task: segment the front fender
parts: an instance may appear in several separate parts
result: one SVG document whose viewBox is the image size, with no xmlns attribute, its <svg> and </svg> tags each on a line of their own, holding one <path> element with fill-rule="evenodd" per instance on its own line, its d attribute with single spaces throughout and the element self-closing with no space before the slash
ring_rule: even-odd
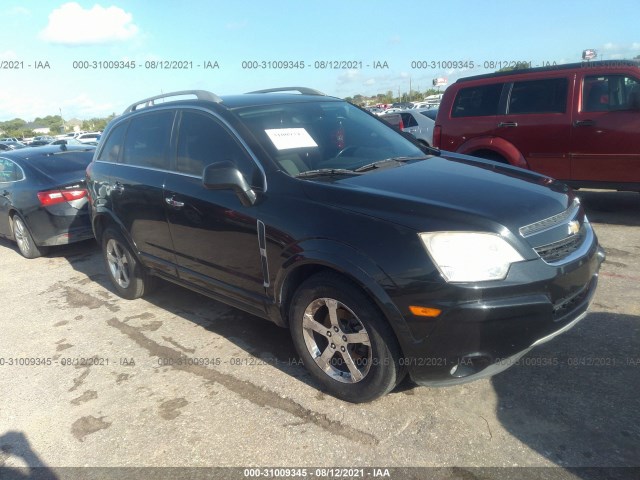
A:
<svg viewBox="0 0 640 480">
<path fill-rule="evenodd" d="M 273 285 L 275 301 L 284 324 L 288 324 L 288 301 L 299 284 L 311 274 L 318 270 L 326 269 L 335 271 L 348 278 L 365 291 L 372 299 L 386 318 L 394 331 L 398 339 L 411 338 L 411 332 L 402 314 L 389 296 L 388 291 L 398 288 L 392 280 L 371 258 L 349 245 L 332 240 L 315 238 L 299 242 L 284 251 L 289 253 L 278 272 Z"/>
</svg>

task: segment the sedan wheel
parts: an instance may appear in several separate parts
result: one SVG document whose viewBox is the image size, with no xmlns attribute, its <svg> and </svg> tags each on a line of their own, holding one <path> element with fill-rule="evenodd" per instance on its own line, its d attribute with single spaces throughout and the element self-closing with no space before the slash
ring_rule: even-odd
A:
<svg viewBox="0 0 640 480">
<path fill-rule="evenodd" d="M 407 371 L 400 364 L 400 350 L 395 334 L 371 298 L 346 278 L 334 273 L 321 273 L 308 278 L 296 291 L 290 305 L 289 322 L 293 341 L 297 351 L 311 375 L 333 395 L 349 402 L 364 402 L 372 400 L 392 390 L 402 379 Z"/>
<path fill-rule="evenodd" d="M 20 216 L 16 214 L 13 218 L 13 231 L 16 242 L 20 252 L 25 258 L 31 259 L 39 257 L 44 253 L 44 247 L 38 247 L 35 243 L 26 225 Z"/>
</svg>

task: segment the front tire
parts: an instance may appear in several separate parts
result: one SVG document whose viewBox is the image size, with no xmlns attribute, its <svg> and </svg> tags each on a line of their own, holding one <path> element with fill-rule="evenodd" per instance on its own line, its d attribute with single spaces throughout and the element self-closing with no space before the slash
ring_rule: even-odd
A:
<svg viewBox="0 0 640 480">
<path fill-rule="evenodd" d="M 320 273 L 306 280 L 295 293 L 290 308 L 290 328 L 294 344 L 306 367 L 312 376 L 325 387 L 328 392 L 338 398 L 354 403 L 367 402 L 386 394 L 394 388 L 404 377 L 405 371 L 399 364 L 400 350 L 394 333 L 373 302 L 363 291 L 339 275 L 330 273 Z"/>
<path fill-rule="evenodd" d="M 20 252 L 25 258 L 32 259 L 37 258 L 45 254 L 47 250 L 46 247 L 41 247 L 37 246 L 32 236 L 25 223 L 19 215 L 15 214 L 12 219 L 13 225 L 13 232 L 16 243 Z"/>
<path fill-rule="evenodd" d="M 112 228 L 107 228 L 102 237 L 102 246 L 103 258 L 108 275 L 115 289 L 120 296 L 126 299 L 135 299 L 141 297 L 152 289 L 154 278 L 148 274 L 132 252 L 127 242 L 118 231 Z"/>
</svg>

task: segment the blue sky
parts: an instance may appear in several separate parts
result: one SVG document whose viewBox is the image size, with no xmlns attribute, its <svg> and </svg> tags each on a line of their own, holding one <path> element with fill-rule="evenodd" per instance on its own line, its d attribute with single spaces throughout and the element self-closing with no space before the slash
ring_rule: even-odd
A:
<svg viewBox="0 0 640 480">
<path fill-rule="evenodd" d="M 562 63 L 579 61 L 582 49 L 596 48 L 600 59 L 631 58 L 640 53 L 639 3 L 635 0 L 619 0 L 610 6 L 591 0 L 486 1 L 450 0 L 445 2 L 369 0 L 248 0 L 232 2 L 193 0 L 183 2 L 128 0 L 66 2 L 45 0 L 15 2 L 4 0 L 2 27 L 0 31 L 0 61 L 3 67 L 19 65 L 19 69 L 0 69 L 0 122 L 17 117 L 27 120 L 61 113 L 65 119 L 99 117 L 121 112 L 131 102 L 163 92 L 199 88 L 223 95 L 276 86 L 304 85 L 339 97 L 409 90 L 409 85 L 426 91 L 435 77 L 445 77 L 451 82 L 457 78 L 496 70 L 483 68 L 485 62 L 525 61 Z M 136 69 L 74 69 L 75 61 L 97 62 L 136 61 Z M 242 61 L 273 62 L 305 62 L 305 69 L 243 69 Z M 412 61 L 474 61 L 474 68 L 446 68 L 449 64 L 424 69 L 412 68 Z M 146 61 L 186 61 L 192 68 L 177 70 L 146 68 Z M 316 62 L 349 61 L 362 62 L 362 69 L 316 69 Z M 204 69 L 205 62 L 218 62 L 219 68 Z M 50 68 L 35 69 L 47 61 Z"/>
</svg>

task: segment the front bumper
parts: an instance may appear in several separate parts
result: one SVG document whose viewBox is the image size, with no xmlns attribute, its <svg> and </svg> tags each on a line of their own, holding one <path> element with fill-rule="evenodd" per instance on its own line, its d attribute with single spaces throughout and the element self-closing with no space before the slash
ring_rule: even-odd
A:
<svg viewBox="0 0 640 480">
<path fill-rule="evenodd" d="M 595 239 L 586 255 L 576 261 L 560 266 L 551 266 L 539 260 L 523 262 L 509 274 L 505 282 L 487 289 L 449 285 L 438 292 L 442 298 L 457 298 L 455 301 L 425 302 L 425 296 L 416 294 L 409 298 L 404 297 L 403 302 L 440 308 L 443 312 L 428 329 L 414 329 L 414 332 L 428 332 L 423 338 L 401 339 L 404 356 L 402 360 L 407 367 L 412 380 L 421 385 L 438 386 L 458 384 L 497 374 L 510 366 L 533 348 L 570 329 L 585 317 L 598 283 L 598 272 L 605 255 Z M 416 325 L 415 317 L 410 324 Z"/>
</svg>

